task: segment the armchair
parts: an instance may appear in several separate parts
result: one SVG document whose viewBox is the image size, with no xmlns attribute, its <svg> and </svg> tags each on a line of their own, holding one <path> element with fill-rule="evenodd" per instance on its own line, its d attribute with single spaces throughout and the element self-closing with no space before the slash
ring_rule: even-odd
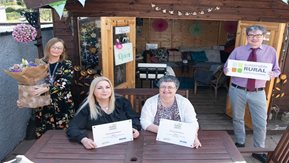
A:
<svg viewBox="0 0 289 163">
<path fill-rule="evenodd" d="M 198 93 L 197 92 L 197 87 L 200 86 L 209 86 L 214 88 L 215 96 L 216 99 L 217 97 L 217 92 L 219 87 L 223 86 L 227 88 L 227 78 L 223 72 L 223 65 L 221 64 L 212 64 L 214 65 L 210 65 L 209 69 L 203 68 L 196 68 L 196 70 L 194 72 L 194 94 Z"/>
</svg>

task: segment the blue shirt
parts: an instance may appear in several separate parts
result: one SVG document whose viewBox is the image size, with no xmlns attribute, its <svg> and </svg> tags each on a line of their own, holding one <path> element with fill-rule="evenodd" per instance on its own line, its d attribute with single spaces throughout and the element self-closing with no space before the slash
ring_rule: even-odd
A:
<svg viewBox="0 0 289 163">
<path fill-rule="evenodd" d="M 280 75 L 280 68 L 278 62 L 276 50 L 271 46 L 266 45 L 261 45 L 258 50 L 257 48 L 256 54 L 257 62 L 268 63 L 272 63 L 272 70 L 274 77 L 276 77 Z M 250 45 L 244 45 L 246 46 L 241 46 L 234 49 L 230 55 L 228 59 L 237 60 L 247 61 L 248 58 L 252 50 Z M 233 77 L 231 77 L 231 79 L 232 83 L 233 83 L 240 86 L 245 87 L 247 86 L 247 78 Z M 266 83 L 266 80 L 256 80 L 255 85 L 256 88 L 260 88 L 265 87 Z M 224 66 L 224 69 L 226 69 L 228 60 L 227 61 Z"/>
</svg>

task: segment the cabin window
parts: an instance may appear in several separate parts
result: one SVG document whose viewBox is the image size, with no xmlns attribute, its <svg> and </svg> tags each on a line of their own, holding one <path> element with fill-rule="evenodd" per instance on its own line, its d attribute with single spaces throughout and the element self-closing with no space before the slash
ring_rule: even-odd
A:
<svg viewBox="0 0 289 163">
<path fill-rule="evenodd" d="M 81 68 L 87 70 L 89 69 L 98 72 L 99 70 L 99 58 L 101 54 L 101 35 L 100 30 L 101 32 L 100 18 L 98 17 L 78 17 L 78 27 L 79 33 L 78 31 L 79 37 L 78 36 L 79 40 L 78 39 L 79 45 L 79 51 Z"/>
</svg>

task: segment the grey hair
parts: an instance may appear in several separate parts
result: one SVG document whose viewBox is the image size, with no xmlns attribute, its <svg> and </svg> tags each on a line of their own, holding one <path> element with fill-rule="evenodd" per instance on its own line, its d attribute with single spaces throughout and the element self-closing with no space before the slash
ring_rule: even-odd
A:
<svg viewBox="0 0 289 163">
<path fill-rule="evenodd" d="M 262 31 L 262 33 L 264 36 L 267 32 L 266 28 L 262 26 L 258 25 L 253 25 L 246 28 L 246 35 L 250 34 L 248 33 L 252 31 L 257 31 L 258 30 Z"/>
<path fill-rule="evenodd" d="M 177 89 L 179 88 L 180 84 L 179 80 L 174 76 L 170 75 L 166 75 L 161 78 L 160 79 L 158 82 L 159 87 L 163 82 L 174 82 Z"/>
</svg>

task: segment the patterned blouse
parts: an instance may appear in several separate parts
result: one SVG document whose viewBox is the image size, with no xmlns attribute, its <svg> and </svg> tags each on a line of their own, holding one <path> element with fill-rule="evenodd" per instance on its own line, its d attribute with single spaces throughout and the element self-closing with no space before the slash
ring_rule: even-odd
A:
<svg viewBox="0 0 289 163">
<path fill-rule="evenodd" d="M 166 119 L 178 121 L 182 121 L 181 120 L 178 107 L 177 102 L 175 97 L 174 102 L 172 106 L 168 107 L 164 107 L 161 103 L 160 97 L 158 97 L 158 101 L 157 110 L 156 114 L 154 118 L 154 122 L 152 122 L 156 125 L 160 125 L 159 124 L 161 118 Z"/>
<path fill-rule="evenodd" d="M 72 99 L 71 88 L 73 76 L 73 70 L 71 61 L 67 60 L 59 61 L 59 64 L 51 65 L 53 66 L 49 68 L 55 69 L 55 76 L 53 82 L 54 83 L 50 83 L 50 93 L 52 101 L 51 105 L 45 106 L 34 110 L 35 121 L 36 129 L 35 134 L 38 139 L 42 134 L 48 130 L 55 129 L 64 129 L 68 128 L 69 120 L 73 117 L 74 113 L 74 103 Z"/>
</svg>

